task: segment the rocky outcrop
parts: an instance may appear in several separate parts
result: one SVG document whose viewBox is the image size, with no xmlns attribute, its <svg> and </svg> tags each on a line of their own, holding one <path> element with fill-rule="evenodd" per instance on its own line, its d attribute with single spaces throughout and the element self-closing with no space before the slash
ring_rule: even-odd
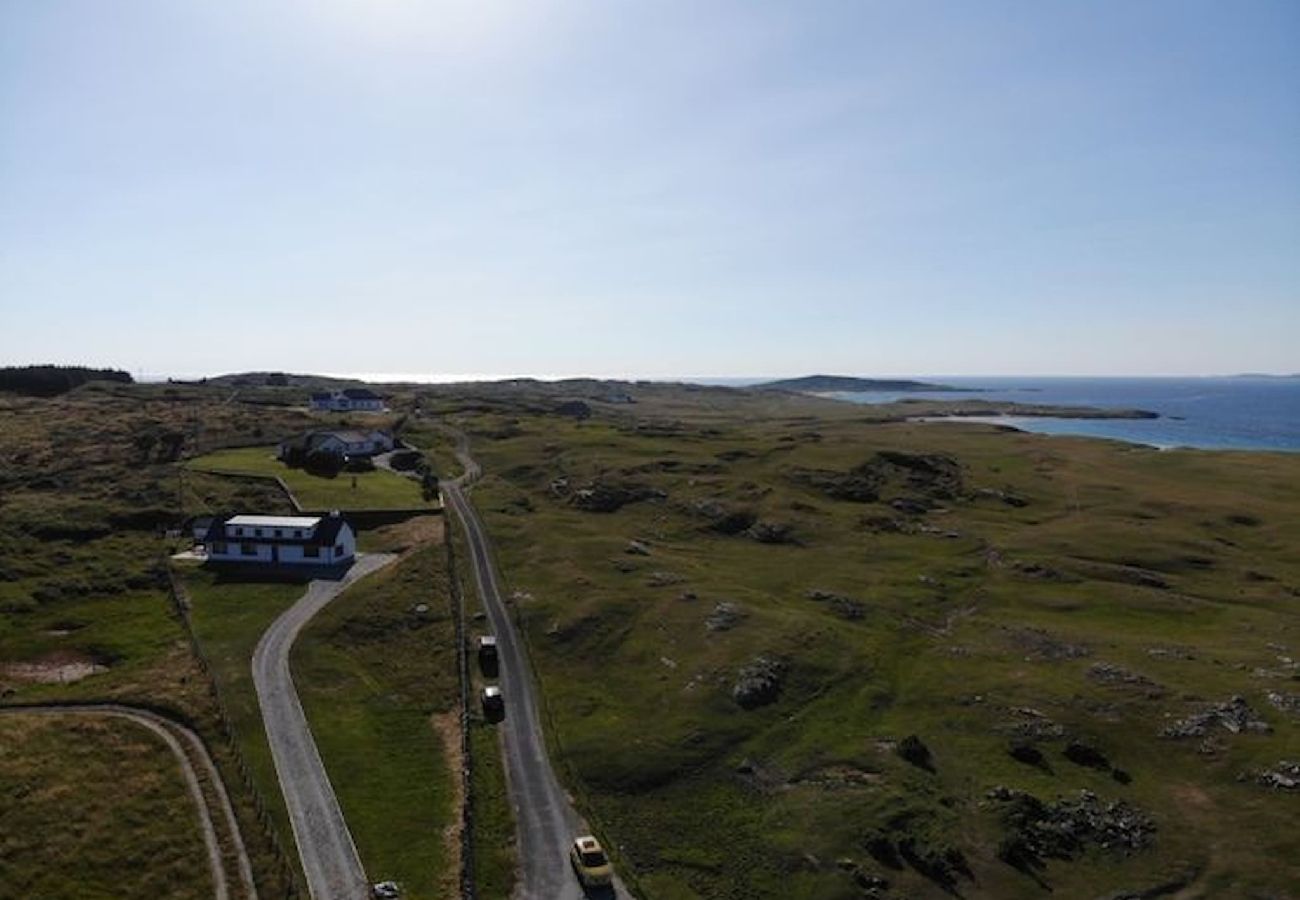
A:
<svg viewBox="0 0 1300 900">
<path fill-rule="evenodd" d="M 735 627 L 745 618 L 746 614 L 742 607 L 735 603 L 723 601 L 716 604 L 713 610 L 707 618 L 705 624 L 707 631 L 716 632 L 728 631 Z"/>
<path fill-rule="evenodd" d="M 589 512 L 612 513 L 629 504 L 642 501 L 663 499 L 667 495 L 662 491 L 648 486 L 627 482 L 609 482 L 597 480 L 573 490 L 568 496 L 569 503 L 578 509 Z"/>
<path fill-rule="evenodd" d="M 780 661 L 764 656 L 760 656 L 740 670 L 732 691 L 733 700 L 744 709 L 752 709 L 772 703 L 778 698 L 786 666 Z"/>
<path fill-rule="evenodd" d="M 1124 855 L 1149 847 L 1154 840 L 1156 825 L 1144 812 L 1121 800 L 1104 801 L 1091 791 L 1082 790 L 1076 796 L 1045 802 L 1026 792 L 999 785 L 988 792 L 988 799 L 997 805 L 1005 833 L 998 852 L 1002 861 L 1021 869 L 1038 869 L 1046 859 L 1070 860 L 1089 848 L 1097 848 Z"/>
<path fill-rule="evenodd" d="M 1217 728 L 1222 728 L 1232 733 L 1271 733 L 1271 726 L 1254 711 L 1243 697 L 1236 695 L 1225 702 L 1216 704 L 1164 728 L 1160 733 L 1161 737 L 1176 738 L 1204 737 Z"/>
</svg>

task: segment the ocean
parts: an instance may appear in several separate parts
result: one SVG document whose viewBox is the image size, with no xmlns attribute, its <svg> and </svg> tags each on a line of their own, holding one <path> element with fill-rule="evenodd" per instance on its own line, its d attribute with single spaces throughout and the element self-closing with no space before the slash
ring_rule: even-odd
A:
<svg viewBox="0 0 1300 900">
<path fill-rule="evenodd" d="M 1104 437 L 1163 448 L 1186 447 L 1213 449 L 1300 451 L 1300 378 L 1207 377 L 1197 378 L 1117 378 L 1043 377 L 937 378 L 922 379 L 956 387 L 984 389 L 977 393 L 932 392 L 840 393 L 831 396 L 859 403 L 885 403 L 900 399 L 919 398 L 952 400 L 977 399 L 1043 404 L 1062 404 L 1108 408 L 1139 408 L 1159 413 L 1162 418 L 1150 420 L 1090 420 L 1001 416 L 996 421 L 1031 432 Z"/>
</svg>

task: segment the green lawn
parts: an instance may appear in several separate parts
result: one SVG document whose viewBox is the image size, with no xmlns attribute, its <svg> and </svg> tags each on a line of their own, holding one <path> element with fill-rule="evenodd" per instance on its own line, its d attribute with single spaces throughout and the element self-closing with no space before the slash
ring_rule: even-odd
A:
<svg viewBox="0 0 1300 900">
<path fill-rule="evenodd" d="M 454 797 L 459 772 L 452 772 L 444 742 L 434 724 L 458 747 L 459 735 L 454 625 L 449 611 L 445 563 L 441 547 L 427 545 L 348 589 L 317 616 L 301 634 L 292 651 L 294 677 L 314 735 L 370 879 L 398 881 L 404 887 L 403 896 L 417 900 L 456 897 L 458 882 L 458 843 L 448 840 L 448 828 L 460 818 Z"/>
<path fill-rule="evenodd" d="M 278 476 L 286 483 L 304 509 L 311 510 L 342 509 L 385 509 L 425 507 L 431 505 L 422 498 L 419 482 L 385 470 L 356 473 L 341 473 L 334 477 L 325 477 L 311 474 L 302 469 L 288 467 L 276 459 L 274 447 L 253 447 L 217 451 L 191 460 L 187 465 L 195 471 L 234 472 L 253 475 Z"/>
<path fill-rule="evenodd" d="M 73 897 L 85 900 L 128 897 L 211 898 L 211 876 L 194 802 L 187 790 L 175 756 L 157 736 L 138 724 L 120 719 L 5 714 L 0 721 L 0 789 L 0 897 Z M 8 752 L 21 746 L 23 753 Z"/>
<path fill-rule="evenodd" d="M 193 628 L 218 684 L 226 710 L 234 726 L 243 756 L 255 785 L 272 818 L 281 847 L 296 869 L 299 865 L 294 841 L 265 733 L 251 673 L 251 660 L 256 644 L 274 619 L 302 595 L 304 585 L 228 580 L 211 570 L 191 565 L 178 568 L 192 601 L 191 620 Z"/>
</svg>

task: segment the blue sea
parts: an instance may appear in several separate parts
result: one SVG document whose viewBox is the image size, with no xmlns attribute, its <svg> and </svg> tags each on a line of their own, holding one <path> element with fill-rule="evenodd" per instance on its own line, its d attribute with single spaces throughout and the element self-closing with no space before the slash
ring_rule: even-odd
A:
<svg viewBox="0 0 1300 900">
<path fill-rule="evenodd" d="M 1057 377 L 935 378 L 920 379 L 980 392 L 839 393 L 831 396 L 859 403 L 884 403 L 907 398 L 952 400 L 979 399 L 1025 403 L 1143 409 L 1159 413 L 1162 418 L 1151 420 L 1091 420 L 1021 417 L 1002 417 L 995 420 L 1027 431 L 1104 437 L 1163 448 L 1188 447 L 1211 449 L 1269 450 L 1300 452 L 1300 378 L 1207 377 L 1199 378 L 1075 378 Z"/>
</svg>

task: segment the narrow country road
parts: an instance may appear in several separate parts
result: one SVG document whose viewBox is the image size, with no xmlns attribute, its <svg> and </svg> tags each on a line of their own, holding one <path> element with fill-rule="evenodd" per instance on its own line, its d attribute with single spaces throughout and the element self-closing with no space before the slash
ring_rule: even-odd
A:
<svg viewBox="0 0 1300 900">
<path fill-rule="evenodd" d="M 537 698 L 526 650 L 501 597 L 484 528 L 462 489 L 479 476 L 479 465 L 470 457 L 466 437 L 451 429 L 443 429 L 457 438 L 456 454 L 466 472 L 458 478 L 441 482 L 446 506 L 454 510 L 465 531 L 477 587 L 498 642 L 501 686 L 507 712 L 501 724 L 507 779 L 516 818 L 520 871 L 515 896 L 518 900 L 577 900 L 588 897 L 631 897 L 623 884 L 616 880 L 614 891 L 583 891 L 568 863 L 568 845 L 574 837 L 588 829 L 560 784 L 549 761 Z"/>
<path fill-rule="evenodd" d="M 258 900 L 250 862 L 228 793 L 202 740 L 188 727 L 150 711 L 116 704 L 85 704 L 83 705 L 12 707 L 0 708 L 0 714 L 21 715 L 68 715 L 124 718 L 148 729 L 162 740 L 176 757 L 191 796 L 196 806 L 213 882 L 214 900 L 228 900 L 231 895 L 211 809 L 203 794 L 194 764 L 196 759 L 216 795 L 227 833 L 231 836 L 232 847 L 238 869 L 242 896 L 251 900 Z M 182 741 L 190 747 L 192 756 L 185 752 Z"/>
<path fill-rule="evenodd" d="M 358 554 L 355 562 L 342 580 L 312 580 L 303 596 L 275 620 L 258 643 L 252 659 L 252 673 L 270 747 L 310 893 L 314 900 L 366 900 L 370 889 L 359 856 L 323 764 L 292 681 L 289 661 L 290 649 L 299 632 L 312 617 L 352 583 L 397 559 L 395 554 Z"/>
</svg>

